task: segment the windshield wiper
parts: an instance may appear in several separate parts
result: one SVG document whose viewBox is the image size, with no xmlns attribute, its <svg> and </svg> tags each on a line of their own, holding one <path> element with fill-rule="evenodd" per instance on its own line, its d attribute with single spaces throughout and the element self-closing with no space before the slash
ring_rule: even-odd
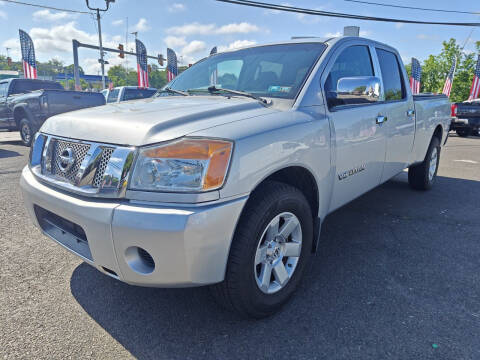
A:
<svg viewBox="0 0 480 360">
<path fill-rule="evenodd" d="M 224 92 L 236 95 L 248 97 L 256 100 L 260 101 L 265 104 L 269 104 L 270 103 L 268 100 L 261 97 L 256 96 L 250 93 L 241 91 L 233 90 L 225 88 L 218 88 L 214 86 L 211 86 L 207 88 L 210 93 L 219 92 Z"/>
<path fill-rule="evenodd" d="M 169 87 L 167 87 L 165 88 L 160 90 L 159 89 L 157 93 L 164 92 L 173 93 L 185 96 L 189 96 L 190 95 L 186 92 L 180 90 L 176 90 Z"/>
</svg>

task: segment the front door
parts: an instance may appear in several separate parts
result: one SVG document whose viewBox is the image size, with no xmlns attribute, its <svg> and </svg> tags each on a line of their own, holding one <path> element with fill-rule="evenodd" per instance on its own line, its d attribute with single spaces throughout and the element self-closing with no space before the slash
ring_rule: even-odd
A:
<svg viewBox="0 0 480 360">
<path fill-rule="evenodd" d="M 330 210 L 337 208 L 378 185 L 381 181 L 386 149 L 386 137 L 384 124 L 382 124 L 384 107 L 383 102 L 365 104 L 360 102 L 350 102 L 346 105 L 330 99 L 329 96 L 335 98 L 337 82 L 342 77 L 379 76 L 372 62 L 372 48 L 367 45 L 349 45 L 348 43 L 337 50 L 327 66 L 324 76 L 324 89 L 327 99 L 328 107 L 327 111 L 332 127 L 332 135 L 335 140 L 335 156 L 334 160 L 335 168 L 333 193 Z"/>
</svg>

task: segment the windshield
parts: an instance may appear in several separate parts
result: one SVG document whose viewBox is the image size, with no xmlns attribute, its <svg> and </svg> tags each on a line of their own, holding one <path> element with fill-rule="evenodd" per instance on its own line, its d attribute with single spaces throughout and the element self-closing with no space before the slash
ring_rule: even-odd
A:
<svg viewBox="0 0 480 360">
<path fill-rule="evenodd" d="M 194 89 L 207 91 L 208 87 L 214 85 L 218 88 L 247 92 L 258 96 L 291 99 L 295 98 L 309 73 L 327 45 L 320 43 L 298 43 L 255 47 L 236 51 L 217 54 L 197 63 L 177 77 L 170 85 L 172 89 L 185 91 Z"/>
</svg>

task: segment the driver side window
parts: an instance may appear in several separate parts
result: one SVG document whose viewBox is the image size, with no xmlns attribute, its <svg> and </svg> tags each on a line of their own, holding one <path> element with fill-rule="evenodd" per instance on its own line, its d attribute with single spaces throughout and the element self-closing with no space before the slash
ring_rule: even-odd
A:
<svg viewBox="0 0 480 360">
<path fill-rule="evenodd" d="M 355 45 L 344 49 L 335 61 L 325 82 L 324 90 L 326 95 L 328 106 L 330 109 L 335 106 L 346 105 L 343 100 L 337 98 L 337 94 L 336 93 L 338 80 L 345 77 L 368 76 L 374 76 L 374 72 L 371 58 L 369 48 L 363 45 Z M 348 105 L 355 104 L 357 102 L 349 102 Z M 358 103 L 362 103 L 360 100 Z"/>
</svg>

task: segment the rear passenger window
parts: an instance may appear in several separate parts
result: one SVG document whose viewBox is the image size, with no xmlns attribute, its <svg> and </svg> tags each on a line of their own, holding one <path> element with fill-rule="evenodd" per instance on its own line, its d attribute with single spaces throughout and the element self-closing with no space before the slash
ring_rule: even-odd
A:
<svg viewBox="0 0 480 360">
<path fill-rule="evenodd" d="M 340 105 L 345 105 L 338 99 L 336 99 L 336 93 L 338 80 L 345 77 L 370 76 L 374 76 L 374 71 L 369 50 L 367 46 L 360 45 L 356 45 L 347 48 L 339 55 L 330 71 L 325 83 L 325 91 L 329 107 Z M 349 102 L 349 105 L 354 103 Z"/>
<path fill-rule="evenodd" d="M 404 99 L 406 94 L 401 76 L 400 67 L 398 62 L 397 57 L 394 53 L 381 49 L 376 49 L 377 54 L 381 70 L 383 80 L 385 96 L 385 101 L 399 100 Z"/>
</svg>

